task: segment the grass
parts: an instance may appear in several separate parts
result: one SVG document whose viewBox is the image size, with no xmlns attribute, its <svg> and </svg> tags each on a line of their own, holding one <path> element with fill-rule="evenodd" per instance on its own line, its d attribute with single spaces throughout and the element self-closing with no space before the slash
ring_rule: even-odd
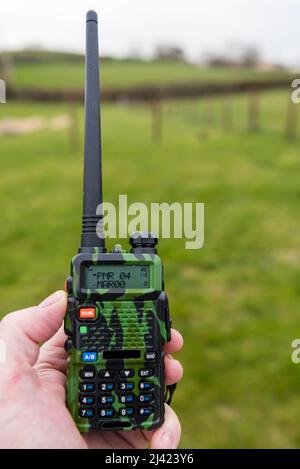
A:
<svg viewBox="0 0 300 469">
<path fill-rule="evenodd" d="M 249 69 L 207 68 L 185 63 L 162 61 L 134 61 L 107 60 L 102 62 L 101 69 L 102 84 L 104 88 L 120 88 L 154 84 L 159 85 L 166 85 L 170 83 L 188 83 L 202 81 L 216 82 L 221 81 L 262 79 L 285 78 L 289 76 L 286 71 L 266 72 L 261 72 Z M 47 62 L 37 63 L 16 62 L 13 68 L 13 84 L 17 87 L 55 89 L 82 89 L 84 82 L 84 63 L 66 61 L 54 60 Z"/>
<path fill-rule="evenodd" d="M 185 376 L 175 395 L 174 406 L 182 421 L 183 431 L 181 447 L 231 448 L 236 447 L 258 448 L 300 447 L 299 412 L 300 371 L 290 360 L 290 343 L 300 334 L 299 311 L 300 293 L 299 216 L 300 188 L 299 139 L 287 143 L 283 134 L 287 95 L 273 91 L 264 95 L 262 103 L 261 131 L 251 134 L 246 131 L 247 97 L 235 97 L 233 103 L 233 129 L 223 129 L 221 116 L 222 102 L 219 98 L 212 101 L 212 120 L 208 121 L 205 108 L 201 102 L 167 103 L 164 108 L 162 144 L 152 143 L 150 114 L 147 107 L 103 106 L 104 189 L 106 201 L 116 201 L 118 193 L 127 193 L 130 201 L 181 201 L 206 202 L 205 248 L 198 251 L 185 251 L 183 240 L 160 240 L 159 251 L 165 263 L 166 286 L 169 294 L 174 325 L 184 334 L 185 346 L 179 356 L 185 366 Z M 52 291 L 61 287 L 68 272 L 69 262 L 79 243 L 81 204 L 82 150 L 72 152 L 67 131 L 53 133 L 42 131 L 31 135 L 15 137 L 1 137 L 0 170 L 1 206 L 0 257 L 1 313 L 35 304 Z M 9 103 L 0 107 L 0 116 L 53 115 L 65 111 L 64 106 Z"/>
</svg>

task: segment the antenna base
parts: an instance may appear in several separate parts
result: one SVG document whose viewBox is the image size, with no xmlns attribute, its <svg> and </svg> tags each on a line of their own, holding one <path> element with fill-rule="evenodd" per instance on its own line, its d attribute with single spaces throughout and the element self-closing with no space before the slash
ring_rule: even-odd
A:
<svg viewBox="0 0 300 469">
<path fill-rule="evenodd" d="M 83 215 L 82 220 L 81 248 L 92 248 L 96 247 L 102 252 L 106 252 L 105 247 L 105 243 L 104 238 L 102 238 L 97 235 L 97 231 L 103 233 L 102 226 L 103 214 L 91 216 L 87 215 Z"/>
</svg>

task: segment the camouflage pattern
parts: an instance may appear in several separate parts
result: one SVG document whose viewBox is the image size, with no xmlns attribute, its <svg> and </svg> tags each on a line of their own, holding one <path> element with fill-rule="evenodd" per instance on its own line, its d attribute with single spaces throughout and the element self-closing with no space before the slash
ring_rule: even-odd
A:
<svg viewBox="0 0 300 469">
<path fill-rule="evenodd" d="M 113 428 L 111 424 L 117 429 L 120 423 L 120 428 L 131 430 L 140 427 L 147 429 L 151 429 L 161 425 L 164 417 L 164 355 L 162 349 L 163 344 L 170 339 L 167 298 L 163 290 L 163 271 L 160 258 L 156 254 L 136 253 L 99 253 L 95 247 L 92 252 L 86 252 L 80 253 L 73 258 L 71 264 L 71 272 L 72 282 L 68 294 L 68 306 L 65 321 L 65 330 L 72 344 L 68 351 L 67 394 L 67 405 L 80 431 L 87 432 L 93 429 L 101 430 Z M 135 290 L 97 290 L 96 294 L 89 289 L 82 291 L 80 283 L 82 265 L 90 264 L 97 265 L 111 264 L 126 265 L 150 265 L 150 288 Z M 118 393 L 119 381 L 118 372 L 119 368 L 135 370 L 134 377 L 121 380 L 134 382 L 134 390 L 130 393 L 135 395 L 135 403 L 132 407 L 136 410 L 141 404 L 137 404 L 140 378 L 137 372 L 142 368 L 151 368 L 155 371 L 154 375 L 144 380 L 153 382 L 154 403 L 150 404 L 154 409 L 154 413 L 148 417 L 143 415 L 125 416 L 120 416 L 119 411 L 124 405 L 119 402 Z M 83 381 L 79 373 L 83 368 L 96 370 L 96 397 L 95 416 L 87 418 L 79 416 L 79 385 Z M 111 405 L 115 412 L 113 417 L 108 420 L 99 416 L 98 389 L 102 381 L 99 377 L 99 370 L 116 370 L 116 377 L 112 380 L 116 386 L 112 393 L 115 401 Z M 97 316 L 95 320 L 83 323 L 89 327 L 89 334 L 80 334 L 79 328 L 84 324 L 78 320 L 78 307 L 96 307 Z M 140 351 L 140 358 L 110 359 L 104 359 L 103 355 L 103 351 L 136 350 Z M 83 351 L 96 351 L 98 355 L 97 362 L 85 365 L 82 361 L 81 355 Z M 158 359 L 153 363 L 145 362 L 145 355 L 146 351 L 155 351 Z"/>
</svg>

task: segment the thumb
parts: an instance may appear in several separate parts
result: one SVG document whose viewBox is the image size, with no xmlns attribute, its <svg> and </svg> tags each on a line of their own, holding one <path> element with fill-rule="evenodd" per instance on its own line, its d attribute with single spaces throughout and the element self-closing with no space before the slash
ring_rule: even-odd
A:
<svg viewBox="0 0 300 469">
<path fill-rule="evenodd" d="M 52 337 L 57 331 L 61 325 L 66 311 L 66 293 L 63 291 L 57 291 L 44 300 L 37 306 L 17 311 L 9 314 L 3 318 L 0 324 L 0 336 L 2 348 L 4 352 L 6 364 L 22 363 L 34 366 L 39 354 L 40 344 Z"/>
</svg>

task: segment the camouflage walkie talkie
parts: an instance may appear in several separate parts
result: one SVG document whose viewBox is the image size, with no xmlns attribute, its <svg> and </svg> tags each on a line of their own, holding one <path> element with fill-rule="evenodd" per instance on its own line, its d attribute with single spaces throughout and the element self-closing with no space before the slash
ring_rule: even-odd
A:
<svg viewBox="0 0 300 469">
<path fill-rule="evenodd" d="M 163 344 L 170 340 L 170 322 L 167 297 L 164 288 L 162 263 L 156 252 L 157 239 L 149 233 L 135 233 L 130 239 L 131 249 L 127 253 L 118 245 L 110 252 L 106 251 L 103 237 L 97 235 L 96 228 L 104 216 L 95 210 L 102 202 L 102 188 L 99 75 L 98 34 L 97 14 L 91 10 L 87 15 L 85 113 L 85 146 L 83 212 L 81 247 L 71 263 L 71 273 L 67 280 L 68 305 L 65 321 L 65 331 L 68 336 L 65 346 L 68 353 L 67 394 L 68 407 L 80 431 L 122 429 L 130 430 L 139 427 L 150 429 L 160 426 L 164 419 L 164 361 Z"/>
</svg>

